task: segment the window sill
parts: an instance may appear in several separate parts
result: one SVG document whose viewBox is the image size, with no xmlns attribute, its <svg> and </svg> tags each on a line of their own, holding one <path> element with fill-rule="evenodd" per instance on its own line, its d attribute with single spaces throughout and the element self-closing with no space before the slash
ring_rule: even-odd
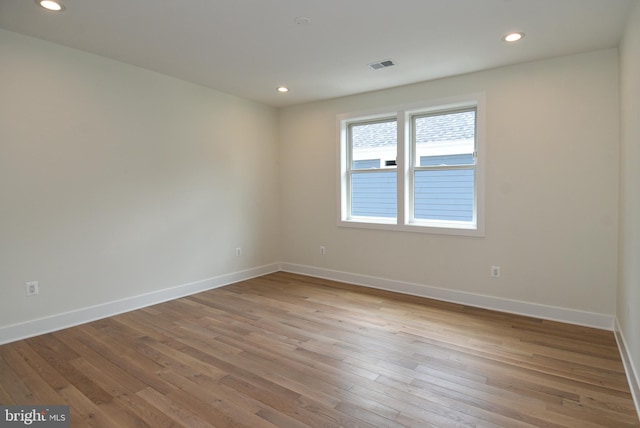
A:
<svg viewBox="0 0 640 428">
<path fill-rule="evenodd" d="M 337 225 L 341 227 L 357 228 L 403 232 L 420 233 L 446 235 L 480 237 L 484 237 L 484 230 L 473 223 L 468 222 L 440 221 L 418 222 L 406 224 L 397 224 L 395 219 L 352 218 L 348 220 L 340 220 Z"/>
</svg>

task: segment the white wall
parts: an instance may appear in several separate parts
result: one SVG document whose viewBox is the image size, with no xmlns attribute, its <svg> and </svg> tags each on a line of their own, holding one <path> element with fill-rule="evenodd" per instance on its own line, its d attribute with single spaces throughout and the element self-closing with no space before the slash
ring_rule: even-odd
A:
<svg viewBox="0 0 640 428">
<path fill-rule="evenodd" d="M 608 315 L 613 319 L 617 276 L 618 181 L 619 136 L 618 57 L 616 49 L 602 51 L 523 64 L 403 87 L 288 108 L 280 111 L 283 251 L 283 260 L 294 264 L 448 289 Z M 486 191 L 486 236 L 481 238 L 406 233 L 337 227 L 337 163 L 336 114 L 483 91 L 486 93 L 487 116 Z M 501 265 L 503 275 L 497 279 L 490 277 L 490 265 Z M 319 245 L 326 246 L 326 256 L 319 255 Z"/>
<path fill-rule="evenodd" d="M 630 17 L 620 49 L 621 139 L 620 176 L 620 216 L 619 277 L 617 295 L 618 302 L 617 314 L 620 330 L 625 340 L 627 351 L 634 369 L 637 404 L 640 408 L 640 2 L 636 1 L 634 9 Z"/>
<path fill-rule="evenodd" d="M 277 114 L 274 109 L 148 71 L 0 29 L 0 300 L 0 328 L 11 325 L 277 262 L 279 257 Z M 24 282 L 40 281 L 40 295 L 26 298 Z M 245 255 L 235 258 L 235 247 L 242 247 Z"/>
</svg>

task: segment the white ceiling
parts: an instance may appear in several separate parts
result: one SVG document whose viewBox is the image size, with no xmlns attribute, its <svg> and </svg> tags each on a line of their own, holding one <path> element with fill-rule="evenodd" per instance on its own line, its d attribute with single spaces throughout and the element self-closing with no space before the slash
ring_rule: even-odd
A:
<svg viewBox="0 0 640 428">
<path fill-rule="evenodd" d="M 42 9 L 32 0 L 0 0 L 0 27 L 114 59 L 274 106 L 283 106 L 380 89 L 527 61 L 617 46 L 632 2 L 637 0 L 281 0 L 61 0 L 67 10 L 56 14 Z M 509 45 L 501 41 L 501 36 L 510 31 L 523 31 L 527 35 L 519 44 Z M 398 66 L 376 71 L 369 69 L 366 64 L 392 58 Z M 290 86 L 289 94 L 276 93 L 276 86 Z M 296 17 L 311 18 L 310 24 L 296 24 Z"/>
</svg>

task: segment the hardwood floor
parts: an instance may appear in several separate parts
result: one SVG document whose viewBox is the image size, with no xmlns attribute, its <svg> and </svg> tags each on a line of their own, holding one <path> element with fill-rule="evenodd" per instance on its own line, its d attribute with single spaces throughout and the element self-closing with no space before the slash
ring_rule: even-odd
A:
<svg viewBox="0 0 640 428">
<path fill-rule="evenodd" d="M 0 346 L 0 402 L 4 404 L 70 404 L 72 426 L 119 427 L 342 427 L 640 427 L 613 334 L 608 332 L 450 304 L 285 273 L 278 273 L 57 332 Z"/>
</svg>

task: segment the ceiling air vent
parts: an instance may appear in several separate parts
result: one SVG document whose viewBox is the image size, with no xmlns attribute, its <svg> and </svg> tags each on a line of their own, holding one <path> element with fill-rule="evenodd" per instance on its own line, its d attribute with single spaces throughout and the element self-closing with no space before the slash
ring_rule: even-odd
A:
<svg viewBox="0 0 640 428">
<path fill-rule="evenodd" d="M 377 70 L 394 66 L 396 65 L 394 61 L 390 59 L 386 60 L 385 60 L 368 64 L 369 68 L 373 70 Z"/>
</svg>

